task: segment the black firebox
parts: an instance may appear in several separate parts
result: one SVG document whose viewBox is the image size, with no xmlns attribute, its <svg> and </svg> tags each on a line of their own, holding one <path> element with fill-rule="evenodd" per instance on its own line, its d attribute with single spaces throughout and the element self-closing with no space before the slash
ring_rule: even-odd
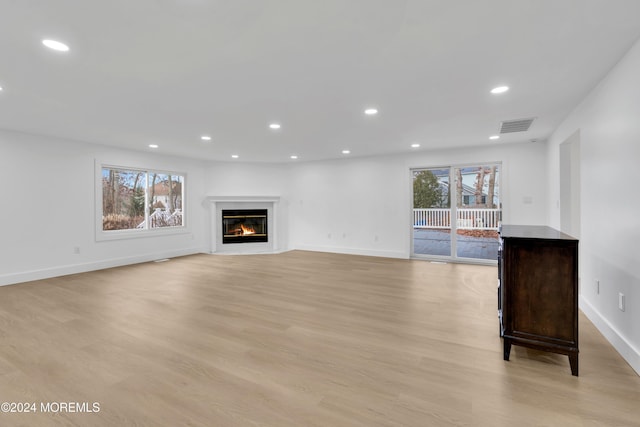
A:
<svg viewBox="0 0 640 427">
<path fill-rule="evenodd" d="M 267 209 L 244 209 L 240 210 L 222 210 L 222 232 L 223 236 L 222 240 L 222 244 L 241 243 L 268 242 L 268 225 Z"/>
</svg>

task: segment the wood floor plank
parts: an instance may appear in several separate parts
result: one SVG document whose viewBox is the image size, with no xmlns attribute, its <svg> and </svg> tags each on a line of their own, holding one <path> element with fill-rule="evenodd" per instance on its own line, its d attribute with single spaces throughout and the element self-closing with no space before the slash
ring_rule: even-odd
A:
<svg viewBox="0 0 640 427">
<path fill-rule="evenodd" d="M 640 379 L 584 316 L 580 315 L 580 377 L 571 376 L 567 357 L 515 347 L 508 362 L 503 361 L 496 315 L 496 267 L 294 251 L 276 255 L 213 256 L 205 254 L 0 287 L 0 402 L 99 402 L 98 413 L 0 413 L 0 426 L 513 426 L 640 426 Z"/>
</svg>

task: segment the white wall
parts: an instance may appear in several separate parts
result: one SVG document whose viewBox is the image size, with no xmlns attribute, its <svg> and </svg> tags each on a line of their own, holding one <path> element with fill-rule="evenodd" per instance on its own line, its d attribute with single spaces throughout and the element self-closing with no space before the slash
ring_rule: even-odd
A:
<svg viewBox="0 0 640 427">
<path fill-rule="evenodd" d="M 289 250 L 289 224 L 290 220 L 289 211 L 289 188 L 290 170 L 288 164 L 269 164 L 230 162 L 213 162 L 208 166 L 205 176 L 205 194 L 209 197 L 281 197 L 276 207 L 277 215 L 276 229 L 278 234 L 276 246 L 272 249 L 277 252 Z M 211 228 L 216 227 L 218 223 L 206 201 L 204 202 L 207 207 L 207 233 L 211 235 Z M 217 252 L 244 252 L 236 248 L 225 250 L 217 250 Z"/>
<path fill-rule="evenodd" d="M 2 242 L 0 249 L 0 285 L 197 252 L 209 252 L 212 220 L 206 196 L 279 196 L 278 215 L 278 250 L 302 249 L 408 258 L 410 254 L 411 189 L 410 168 L 502 161 L 504 222 L 534 224 L 546 224 L 545 144 L 494 145 L 483 148 L 415 152 L 403 155 L 345 159 L 318 162 L 278 164 L 253 164 L 230 162 L 202 163 L 197 161 L 57 139 L 3 131 L 0 135 L 0 179 L 6 184 L 0 211 Z M 96 160 L 109 164 L 183 172 L 187 174 L 187 200 L 188 230 L 185 234 L 110 241 L 95 241 L 95 196 L 94 169 Z M 80 247 L 80 254 L 74 254 L 74 247 Z"/>
<path fill-rule="evenodd" d="M 300 249 L 397 257 L 408 257 L 407 244 L 409 238 L 407 197 L 409 188 L 408 171 L 403 166 L 402 157 L 374 157 L 359 159 L 308 163 L 299 165 L 293 169 L 290 181 L 292 185 L 290 211 L 292 220 L 290 226 L 292 247 Z"/>
<path fill-rule="evenodd" d="M 411 188 L 410 168 L 502 162 L 502 194 L 505 223 L 531 224 L 538 225 L 547 224 L 546 169 L 546 145 L 542 142 L 512 145 L 496 145 L 480 148 L 415 152 L 403 155 L 346 159 L 298 164 L 292 167 L 290 182 L 290 219 L 291 247 L 301 249 L 407 258 L 410 254 Z"/>
<path fill-rule="evenodd" d="M 0 285 L 97 269 L 202 251 L 206 244 L 206 234 L 202 232 L 205 225 L 205 212 L 201 205 L 205 169 L 200 162 L 161 156 L 156 154 L 121 150 L 95 145 L 10 132 L 0 131 L 0 180 L 3 184 L 0 201 Z M 95 236 L 95 197 L 94 168 L 96 159 L 115 165 L 153 168 L 187 173 L 187 232 L 176 235 L 97 242 Z M 75 246 L 80 248 L 80 254 L 73 253 Z"/>
<path fill-rule="evenodd" d="M 229 162 L 213 162 L 207 167 L 205 192 L 211 196 L 280 196 L 287 191 L 287 184 L 289 177 L 289 168 L 287 164 L 272 164 Z"/>
<path fill-rule="evenodd" d="M 580 139 L 581 237 L 580 251 L 581 307 L 585 313 L 631 365 L 640 374 L 640 269 L 639 246 L 640 240 L 640 199 L 636 195 L 639 182 L 640 142 L 640 86 L 638 78 L 640 74 L 640 43 L 636 43 L 623 59 L 559 127 L 550 139 L 548 147 L 548 161 L 550 173 L 550 224 L 558 228 L 561 219 L 558 207 L 560 188 L 560 145 L 578 130 Z M 626 296 L 626 308 L 625 312 L 618 310 L 618 295 L 621 291 Z M 596 293 L 596 280 L 600 280 L 600 294 Z"/>
</svg>

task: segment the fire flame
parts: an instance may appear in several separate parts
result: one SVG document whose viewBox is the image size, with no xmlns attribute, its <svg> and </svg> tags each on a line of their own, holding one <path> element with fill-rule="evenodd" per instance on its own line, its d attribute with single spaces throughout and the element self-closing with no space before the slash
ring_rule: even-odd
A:
<svg viewBox="0 0 640 427">
<path fill-rule="evenodd" d="M 246 227 L 245 225 L 241 224 L 240 226 L 242 231 L 242 235 L 249 235 L 254 234 L 256 233 L 255 229 L 254 229 L 250 227 Z"/>
</svg>

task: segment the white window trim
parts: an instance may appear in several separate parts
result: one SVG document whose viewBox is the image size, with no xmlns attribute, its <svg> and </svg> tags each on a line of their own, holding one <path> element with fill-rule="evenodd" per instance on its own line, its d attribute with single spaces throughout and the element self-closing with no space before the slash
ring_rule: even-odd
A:
<svg viewBox="0 0 640 427">
<path fill-rule="evenodd" d="M 96 160 L 94 181 L 95 185 L 95 237 L 96 241 L 109 241 L 127 239 L 133 239 L 166 236 L 186 234 L 191 233 L 189 217 L 191 211 L 185 207 L 188 199 L 187 191 L 188 173 L 149 167 L 145 168 L 138 166 L 125 166 Z M 151 172 L 166 174 L 181 175 L 184 179 L 182 190 L 183 222 L 181 226 L 139 229 L 117 230 L 111 230 L 107 231 L 103 230 L 102 177 L 102 168 L 108 168 L 132 171 Z"/>
</svg>

